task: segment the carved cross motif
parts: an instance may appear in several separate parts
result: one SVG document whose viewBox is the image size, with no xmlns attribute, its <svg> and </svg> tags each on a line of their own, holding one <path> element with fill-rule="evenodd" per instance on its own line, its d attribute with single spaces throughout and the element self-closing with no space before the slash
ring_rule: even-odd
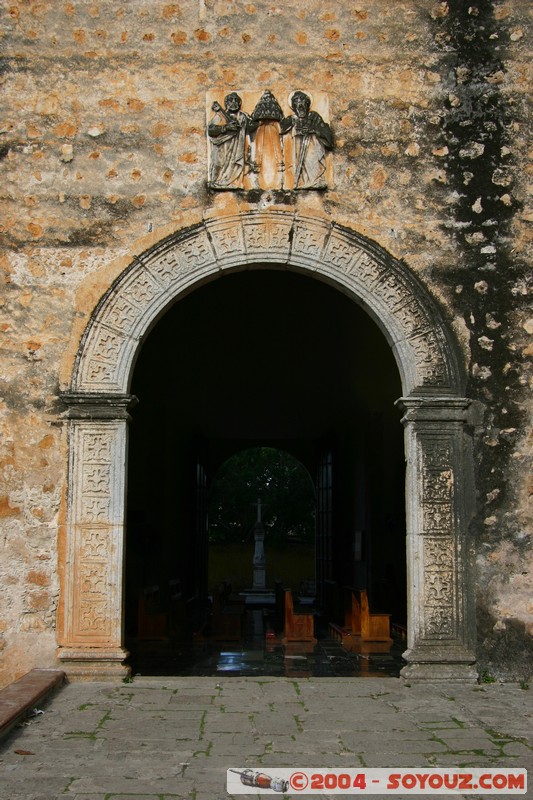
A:
<svg viewBox="0 0 533 800">
<path fill-rule="evenodd" d="M 106 558 L 109 544 L 109 535 L 107 529 L 103 528 L 95 528 L 85 533 L 83 540 L 80 546 L 80 556 L 83 558 Z"/>
<path fill-rule="evenodd" d="M 103 522 L 107 521 L 109 514 L 110 498 L 84 497 L 82 502 L 83 516 L 84 520 L 91 522 Z"/>
<path fill-rule="evenodd" d="M 84 460 L 87 462 L 104 462 L 109 463 L 111 460 L 111 443 L 109 437 L 104 434 L 94 434 L 85 438 L 84 445 Z"/>
<path fill-rule="evenodd" d="M 80 612 L 79 627 L 81 633 L 105 633 L 109 625 L 106 619 L 105 608 L 105 601 L 99 602 L 82 602 Z"/>
<path fill-rule="evenodd" d="M 108 494 L 110 490 L 110 468 L 108 464 L 86 464 L 84 467 L 84 491 L 90 494 Z"/>
</svg>

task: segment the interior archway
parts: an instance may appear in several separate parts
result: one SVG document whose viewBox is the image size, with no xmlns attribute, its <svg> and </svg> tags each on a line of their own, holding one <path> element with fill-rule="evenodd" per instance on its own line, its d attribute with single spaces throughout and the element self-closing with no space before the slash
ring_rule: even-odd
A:
<svg viewBox="0 0 533 800">
<path fill-rule="evenodd" d="M 139 401 L 130 424 L 127 556 L 126 562 L 127 630 L 131 643 L 135 640 L 139 597 L 158 586 L 157 611 L 167 615 L 166 629 L 148 630 L 147 636 L 171 636 L 171 589 L 178 584 L 188 607 L 187 637 L 201 631 L 205 621 L 205 601 L 208 590 L 207 555 L 199 474 L 207 489 L 219 466 L 236 451 L 253 446 L 281 447 L 299 459 L 316 481 L 326 452 L 333 458 L 333 498 L 325 552 L 318 556 L 317 572 L 321 582 L 316 609 L 323 607 L 323 581 L 367 589 L 373 607 L 388 611 L 396 623 L 406 624 L 405 528 L 403 432 L 394 403 L 401 391 L 400 378 L 391 350 L 375 323 L 343 293 L 311 277 L 265 266 L 220 277 L 182 298 L 154 327 L 138 355 L 131 388 Z"/>
</svg>

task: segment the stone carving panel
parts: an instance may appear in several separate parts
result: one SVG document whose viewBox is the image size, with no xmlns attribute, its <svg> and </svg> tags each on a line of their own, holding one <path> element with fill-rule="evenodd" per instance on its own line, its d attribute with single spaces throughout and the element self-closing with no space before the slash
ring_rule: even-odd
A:
<svg viewBox="0 0 533 800">
<path fill-rule="evenodd" d="M 247 256 L 254 261 L 262 261 L 286 263 L 289 257 L 292 226 L 292 217 L 283 215 L 278 217 L 272 214 L 262 216 L 257 218 L 253 217 L 243 220 L 244 243 Z"/>
<path fill-rule="evenodd" d="M 95 325 L 90 339 L 80 360 L 80 369 L 86 373 L 85 382 L 97 390 L 111 385 L 116 386 L 118 378 L 118 373 L 123 349 L 126 341 L 124 336 L 115 330 L 101 325 Z"/>
<path fill-rule="evenodd" d="M 179 277 L 182 271 L 182 266 L 179 259 L 179 251 L 175 248 L 170 248 L 158 254 L 157 257 L 152 258 L 147 261 L 147 267 L 154 278 L 164 289 L 168 289 Z"/>
<path fill-rule="evenodd" d="M 127 299 L 127 291 L 121 292 L 110 297 L 105 316 L 105 325 L 118 331 L 125 334 L 134 329 L 137 323 L 138 315 L 138 308 Z"/>
<path fill-rule="evenodd" d="M 424 474 L 424 503 L 430 500 L 442 503 L 447 505 L 451 502 L 453 494 L 453 473 L 450 469 L 439 471 L 426 471 Z"/>
<path fill-rule="evenodd" d="M 395 281 L 397 285 L 397 292 L 395 300 L 392 281 L 389 284 L 389 291 L 384 295 L 385 299 L 390 305 L 392 312 L 404 330 L 407 338 L 418 335 L 431 329 L 431 323 L 424 308 L 409 295 L 409 291 L 407 287 L 402 285 L 400 289 L 398 278 L 395 275 Z"/>
<path fill-rule="evenodd" d="M 446 386 L 448 382 L 448 374 L 443 356 L 442 350 L 432 330 L 430 330 L 420 335 L 409 337 L 408 344 L 412 350 L 417 363 L 417 367 L 420 378 L 421 384 L 429 386 Z"/>
<path fill-rule="evenodd" d="M 387 269 L 387 267 L 364 251 L 362 249 L 357 256 L 353 264 L 347 272 L 354 275 L 368 290 L 373 291 L 375 285 Z"/>
<path fill-rule="evenodd" d="M 105 613 L 111 586 L 109 561 L 110 553 L 109 528 L 84 528 L 80 530 L 79 545 L 78 566 L 76 579 L 77 589 L 75 601 L 77 628 L 78 635 L 83 637 L 92 636 L 108 638 L 111 632 L 111 617 Z"/>
<path fill-rule="evenodd" d="M 426 535 L 423 540 L 424 580 L 424 633 L 427 638 L 452 638 L 456 632 L 457 617 L 455 607 L 456 588 L 455 584 L 456 562 L 453 536 L 434 536 Z"/>
<path fill-rule="evenodd" d="M 424 566 L 426 570 L 430 572 L 453 571 L 454 557 L 454 544 L 452 538 L 435 537 L 427 536 L 424 539 Z"/>
<path fill-rule="evenodd" d="M 103 594 L 99 594 L 95 597 L 91 597 L 87 600 L 83 598 L 80 601 L 80 609 L 79 614 L 80 626 L 80 630 L 87 635 L 93 634 L 98 637 L 109 636 L 111 628 L 109 619 L 107 617 L 107 599 Z"/>
<path fill-rule="evenodd" d="M 430 443 L 430 446 L 426 447 L 423 453 L 423 466 L 424 470 L 429 471 L 436 470 L 449 472 L 452 461 L 453 448 L 452 443 L 446 440 L 437 440 L 433 439 Z"/>
<path fill-rule="evenodd" d="M 427 639 L 433 639 L 438 641 L 451 640 L 455 639 L 455 628 L 456 630 L 453 608 L 445 605 L 440 605 L 433 607 L 427 607 L 425 619 L 425 635 Z"/>
<path fill-rule="evenodd" d="M 143 309 L 147 306 L 151 304 L 155 297 L 160 294 L 160 288 L 149 273 L 145 269 L 141 268 L 134 271 L 132 278 L 126 290 L 126 295 L 130 302 Z"/>
<path fill-rule="evenodd" d="M 225 268 L 239 264 L 245 249 L 244 235 L 240 219 L 236 217 L 230 217 L 222 220 L 211 220 L 206 223 L 206 228 L 212 244 L 217 262 L 221 268 Z"/>
<path fill-rule="evenodd" d="M 105 560 L 110 549 L 110 536 L 108 528 L 100 527 L 84 526 L 82 532 L 82 537 L 79 543 L 79 552 L 81 559 L 96 559 Z"/>
<path fill-rule="evenodd" d="M 121 293 L 110 297 L 107 305 L 105 317 L 105 326 L 121 334 L 126 334 L 135 327 L 139 313 L 139 309 L 128 300 L 126 298 L 126 293 Z"/>
<path fill-rule="evenodd" d="M 327 244 L 325 256 L 327 261 L 343 272 L 348 273 L 352 271 L 354 266 L 361 256 L 361 251 L 355 248 L 338 236 L 332 235 Z"/>
<path fill-rule="evenodd" d="M 424 510 L 424 529 L 426 533 L 448 535 L 452 529 L 453 523 L 453 508 L 451 503 L 428 502 L 424 502 L 423 508 Z"/>
<path fill-rule="evenodd" d="M 96 389 L 96 390 L 101 387 L 106 387 L 110 385 L 115 386 L 116 366 L 116 362 L 108 362 L 98 359 L 90 359 L 87 368 L 87 378 L 88 384 Z"/>
<path fill-rule="evenodd" d="M 111 464 L 97 464 L 85 463 L 83 467 L 83 473 L 82 477 L 84 489 L 84 496 L 101 495 L 105 497 L 110 497 L 111 479 L 110 472 Z"/>
<path fill-rule="evenodd" d="M 322 263 L 322 257 L 328 239 L 330 235 L 330 227 L 323 224 L 305 220 L 305 225 L 295 220 L 292 230 L 291 239 L 291 263 L 296 264 L 301 264 L 309 266 L 312 263 L 319 265 Z"/>
<path fill-rule="evenodd" d="M 424 533 L 429 534 L 451 535 L 454 528 L 454 475 L 451 460 L 452 449 L 451 444 L 447 445 L 440 440 L 425 436 L 423 440 L 424 446 L 422 460 L 422 502 L 424 525 Z"/>
<path fill-rule="evenodd" d="M 425 596 L 425 602 L 426 608 L 430 608 L 437 607 L 441 608 L 445 606 L 449 609 L 452 609 L 453 593 L 452 595 L 453 585 L 453 573 L 451 569 L 447 571 L 426 571 Z"/>
<path fill-rule="evenodd" d="M 207 96 L 208 187 L 216 191 L 271 190 L 326 190 L 332 181 L 329 154 L 334 146 L 332 130 L 328 122 L 329 110 L 327 97 L 324 93 L 314 92 L 312 97 L 303 91 L 293 91 L 281 105 L 269 89 L 260 94 L 252 91 L 231 92 L 222 99 L 217 93 L 209 92 Z"/>
<path fill-rule="evenodd" d="M 390 309 L 399 314 L 403 313 L 403 318 L 409 322 L 416 329 L 421 326 L 425 320 L 425 314 L 419 305 L 415 303 L 415 314 L 418 310 L 419 318 L 419 324 L 413 323 L 413 315 L 409 305 L 413 300 L 413 296 L 406 285 L 398 280 L 398 276 L 391 271 L 383 274 L 383 278 L 376 284 L 375 289 L 380 295 Z"/>
<path fill-rule="evenodd" d="M 91 436 L 84 439 L 83 446 L 83 458 L 85 464 L 98 463 L 111 464 L 112 451 L 111 442 L 108 435 L 95 433 Z"/>
<path fill-rule="evenodd" d="M 204 268 L 213 264 L 216 260 L 205 228 L 201 228 L 196 232 L 188 236 L 179 242 L 179 248 L 180 256 L 183 263 L 183 270 L 188 274 L 200 271 Z"/>
<path fill-rule="evenodd" d="M 421 458 L 422 468 L 421 478 L 422 490 L 421 495 L 423 515 L 424 611 L 424 635 L 430 639 L 453 639 L 457 633 L 456 584 L 457 563 L 454 537 L 455 529 L 455 494 L 453 456 L 454 452 L 452 442 L 446 438 L 423 435 L 421 439 L 423 449 Z"/>
<path fill-rule="evenodd" d="M 91 522 L 104 522 L 109 518 L 110 506 L 110 497 L 95 497 L 83 496 L 82 501 L 82 514 L 83 518 Z"/>
<path fill-rule="evenodd" d="M 122 549 L 115 544 L 116 522 L 122 513 L 123 501 L 121 494 L 124 478 L 123 474 L 117 481 L 116 470 L 121 461 L 120 451 L 124 443 L 124 421 L 81 421 L 71 420 L 71 474 L 74 480 L 74 495 L 69 512 L 69 532 L 67 569 L 70 588 L 70 602 L 67 611 L 69 637 L 72 642 L 92 641 L 100 643 L 109 641 L 117 622 L 110 600 L 120 590 L 120 575 L 116 572 L 122 565 L 116 563 L 116 555 Z"/>
</svg>

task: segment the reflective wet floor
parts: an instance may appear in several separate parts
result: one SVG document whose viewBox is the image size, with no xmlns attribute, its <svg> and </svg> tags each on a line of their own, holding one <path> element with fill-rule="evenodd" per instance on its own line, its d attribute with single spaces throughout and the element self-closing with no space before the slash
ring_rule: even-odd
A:
<svg viewBox="0 0 533 800">
<path fill-rule="evenodd" d="M 147 641 L 129 641 L 130 658 L 128 662 L 131 666 L 133 675 L 154 676 L 160 675 L 175 676 L 243 676 L 328 677 L 397 677 L 404 663 L 401 653 L 406 649 L 406 643 L 399 637 L 394 637 L 391 645 L 380 643 L 363 643 L 355 639 L 350 651 L 339 642 L 328 636 L 327 627 L 323 630 L 318 626 L 316 643 L 306 642 L 282 643 L 279 637 L 268 636 L 268 616 L 260 609 L 246 610 L 246 631 L 241 641 L 215 641 L 208 636 L 199 637 L 191 642 Z"/>
</svg>

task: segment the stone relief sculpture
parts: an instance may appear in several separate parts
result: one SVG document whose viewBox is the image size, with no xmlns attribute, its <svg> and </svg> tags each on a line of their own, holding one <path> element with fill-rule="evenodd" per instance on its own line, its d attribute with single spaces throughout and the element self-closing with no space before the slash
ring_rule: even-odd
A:
<svg viewBox="0 0 533 800">
<path fill-rule="evenodd" d="M 310 110 L 311 98 L 302 91 L 295 91 L 291 97 L 290 104 L 294 113 L 284 118 L 281 123 L 281 135 L 291 132 L 293 147 L 293 189 L 323 189 L 328 187 L 325 178 L 326 172 L 326 151 L 333 149 L 333 135 L 330 127 L 317 112 Z"/>
<path fill-rule="evenodd" d="M 250 114 L 242 111 L 243 100 L 237 92 L 229 93 L 224 100 L 224 109 L 216 99 L 209 107 L 216 114 L 208 121 L 209 157 L 209 187 L 216 190 L 278 189 L 291 190 L 327 190 L 331 179 L 327 155 L 334 147 L 333 134 L 330 126 L 319 112 L 311 109 L 312 101 L 310 95 L 298 90 L 288 97 L 288 113 L 284 113 L 281 106 L 271 91 L 266 89 L 258 98 L 258 92 L 242 92 L 250 107 L 255 100 L 255 106 Z M 323 93 L 317 93 L 322 112 L 327 114 L 327 101 Z"/>
<path fill-rule="evenodd" d="M 268 90 L 263 93 L 252 114 L 252 119 L 257 122 L 258 128 L 252 136 L 251 156 L 252 160 L 252 170 L 256 174 L 258 187 L 262 189 L 279 188 L 283 182 L 284 161 L 280 130 L 280 123 L 284 117 L 281 107 L 272 93 Z"/>
<path fill-rule="evenodd" d="M 211 143 L 211 154 L 209 184 L 212 188 L 221 190 L 236 189 L 245 189 L 244 180 L 247 158 L 247 136 L 257 125 L 248 114 L 241 111 L 242 101 L 240 97 L 236 92 L 232 92 L 224 98 L 224 108 L 217 102 L 213 103 L 212 110 L 216 113 L 208 125 L 208 133 Z"/>
</svg>

